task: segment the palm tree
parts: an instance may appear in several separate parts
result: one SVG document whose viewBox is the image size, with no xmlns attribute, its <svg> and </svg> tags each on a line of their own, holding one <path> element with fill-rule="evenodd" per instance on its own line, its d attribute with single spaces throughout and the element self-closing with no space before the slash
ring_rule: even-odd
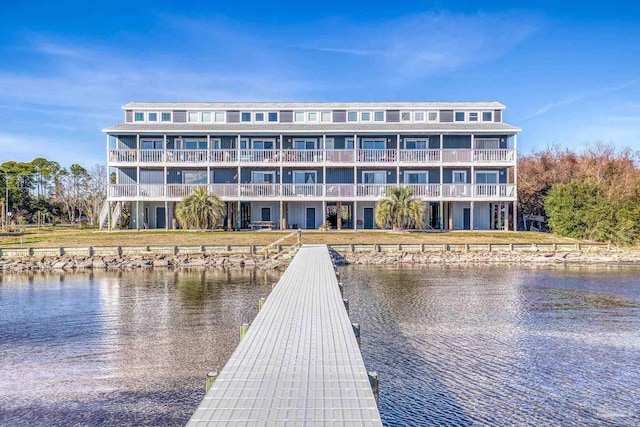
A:
<svg viewBox="0 0 640 427">
<path fill-rule="evenodd" d="M 224 218 L 226 214 L 226 204 L 215 195 L 209 193 L 206 187 L 197 187 L 194 192 L 184 197 L 178 204 L 176 208 L 176 217 L 182 228 L 207 229 L 211 229 L 218 225 Z"/>
<path fill-rule="evenodd" d="M 424 204 L 412 197 L 412 189 L 407 186 L 397 186 L 389 191 L 388 198 L 381 200 L 376 204 L 375 215 L 376 224 L 381 228 L 392 227 L 393 231 L 399 231 L 408 228 L 423 228 L 426 224 L 426 209 Z"/>
</svg>

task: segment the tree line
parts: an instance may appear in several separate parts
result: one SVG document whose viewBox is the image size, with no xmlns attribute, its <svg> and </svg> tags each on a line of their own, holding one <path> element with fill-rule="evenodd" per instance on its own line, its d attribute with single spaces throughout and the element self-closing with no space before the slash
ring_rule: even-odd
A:
<svg viewBox="0 0 640 427">
<path fill-rule="evenodd" d="M 37 158 L 30 162 L 7 161 L 0 165 L 0 200 L 6 210 L 8 194 L 9 225 L 27 224 L 72 223 L 84 221 L 93 226 L 98 226 L 100 212 L 106 199 L 107 169 L 104 164 L 97 164 L 88 170 L 78 164 L 73 164 L 67 168 L 61 167 L 59 163 L 43 158 Z"/>
<path fill-rule="evenodd" d="M 556 145 L 535 151 L 520 158 L 518 164 L 518 198 L 521 212 L 547 217 L 548 225 L 553 232 L 563 236 L 606 242 L 623 245 L 637 244 L 640 240 L 640 184 L 639 153 L 630 149 L 616 149 L 614 145 L 600 144 L 591 145 L 580 151 L 576 151 Z"/>
</svg>

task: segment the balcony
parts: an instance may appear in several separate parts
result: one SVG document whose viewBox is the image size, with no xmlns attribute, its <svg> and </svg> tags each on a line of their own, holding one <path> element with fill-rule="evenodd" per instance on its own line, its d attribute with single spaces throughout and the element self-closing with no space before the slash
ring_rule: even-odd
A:
<svg viewBox="0 0 640 427">
<path fill-rule="evenodd" d="M 271 198 L 276 200 L 306 198 L 337 200 L 378 200 L 387 196 L 390 190 L 398 184 L 268 184 L 166 184 L 115 184 L 109 185 L 108 195 L 111 200 L 179 200 L 191 193 L 197 188 L 205 186 L 212 193 L 226 200 L 252 200 L 258 198 Z M 412 189 L 414 196 L 423 200 L 449 200 L 453 199 L 470 200 L 515 200 L 516 194 L 515 184 L 408 184 Z"/>
<path fill-rule="evenodd" d="M 280 150 L 271 149 L 265 150 L 239 150 L 233 149 L 199 150 L 158 150 L 110 149 L 108 162 L 112 165 L 124 165 L 139 164 L 159 166 L 164 165 L 176 166 L 197 164 L 201 166 L 227 164 L 254 166 L 269 164 L 282 166 L 291 165 L 355 165 L 359 164 L 370 165 L 429 166 L 471 164 L 484 166 L 513 165 L 516 161 L 516 151 L 512 149 L 418 149 L 339 149 L 321 150 L 317 149 L 303 150 L 290 149 Z"/>
</svg>

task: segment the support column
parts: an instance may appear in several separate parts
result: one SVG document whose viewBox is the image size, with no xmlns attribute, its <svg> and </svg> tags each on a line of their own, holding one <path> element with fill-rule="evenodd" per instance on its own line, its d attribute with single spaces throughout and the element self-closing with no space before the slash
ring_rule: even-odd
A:
<svg viewBox="0 0 640 427">
<path fill-rule="evenodd" d="M 454 230 L 453 213 L 453 202 L 448 202 L 447 204 L 448 210 L 447 208 L 448 214 L 449 231 L 450 230 Z"/>
<path fill-rule="evenodd" d="M 354 200 L 353 207 L 353 227 L 354 231 L 357 230 L 357 201 Z"/>
<path fill-rule="evenodd" d="M 169 218 L 168 205 L 168 201 L 165 200 L 164 204 L 165 208 L 165 230 L 168 230 L 169 228 Z"/>
<path fill-rule="evenodd" d="M 112 230 L 112 203 L 110 200 L 108 203 L 107 228 L 107 230 L 110 231 Z"/>
<path fill-rule="evenodd" d="M 513 203 L 513 225 L 514 231 L 517 231 L 518 218 L 517 213 L 517 180 L 518 176 L 517 171 L 517 134 L 514 134 L 514 148 L 513 146 L 514 152 L 513 161 L 514 165 L 513 167 L 514 173 L 513 171 L 514 193 L 516 199 Z"/>
<path fill-rule="evenodd" d="M 473 231 L 474 229 L 474 201 L 471 201 L 470 204 L 470 230 Z"/>
<path fill-rule="evenodd" d="M 139 228 L 140 219 L 140 215 L 139 210 L 140 204 L 139 200 L 136 200 L 136 230 L 139 231 L 140 227 Z"/>
<path fill-rule="evenodd" d="M 237 228 L 239 231 L 241 228 L 241 202 L 242 201 L 238 200 L 237 205 L 237 212 L 236 216 Z"/>
<path fill-rule="evenodd" d="M 342 203 L 341 201 L 337 201 L 336 203 L 337 213 L 337 218 L 336 222 L 337 230 L 341 230 L 342 228 L 341 211 Z"/>
<path fill-rule="evenodd" d="M 279 226 L 281 230 L 283 230 L 285 229 L 284 224 L 285 226 L 284 215 L 284 203 L 281 199 L 279 203 L 280 205 L 280 217 Z"/>
<path fill-rule="evenodd" d="M 444 218 L 444 203 L 445 202 L 441 201 L 439 203 L 439 218 L 440 230 L 444 230 L 445 229 Z"/>
<path fill-rule="evenodd" d="M 327 215 L 327 204 L 326 200 L 323 200 L 322 203 L 322 220 L 321 225 L 325 223 L 327 220 L 326 221 Z"/>
<path fill-rule="evenodd" d="M 502 207 L 503 205 L 504 215 L 504 229 L 505 231 L 509 231 L 509 207 L 508 202 L 501 202 Z"/>
<path fill-rule="evenodd" d="M 518 223 L 517 208 L 517 201 L 514 201 L 513 204 L 513 230 L 515 231 L 519 230 L 517 228 Z"/>
</svg>

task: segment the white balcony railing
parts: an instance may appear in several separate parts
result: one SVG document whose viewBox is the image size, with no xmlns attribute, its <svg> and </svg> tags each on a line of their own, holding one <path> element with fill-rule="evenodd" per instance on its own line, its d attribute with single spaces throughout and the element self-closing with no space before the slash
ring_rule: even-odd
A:
<svg viewBox="0 0 640 427">
<path fill-rule="evenodd" d="M 355 184 L 325 184 L 325 193 L 327 197 L 334 197 L 338 198 L 347 197 L 354 197 L 355 191 Z"/>
<path fill-rule="evenodd" d="M 109 161 L 112 163 L 133 163 L 137 162 L 137 150 L 133 149 L 113 149 L 109 151 Z"/>
<path fill-rule="evenodd" d="M 279 159 L 279 155 L 280 151 L 271 149 L 260 149 L 258 150 L 240 150 L 239 157 L 241 163 L 254 163 L 273 162 L 277 162 Z"/>
<path fill-rule="evenodd" d="M 250 199 L 258 197 L 322 197 L 346 199 L 356 197 L 377 199 L 387 197 L 390 189 L 394 188 L 397 184 L 241 184 L 114 184 L 110 184 L 108 193 L 110 198 L 121 199 L 160 200 L 164 198 L 173 199 L 180 199 L 191 193 L 198 187 L 207 187 L 210 192 L 222 198 L 229 198 Z M 480 199 L 514 199 L 516 195 L 516 184 L 407 184 L 411 187 L 413 196 L 423 199 L 475 198 Z"/>
<path fill-rule="evenodd" d="M 400 162 L 407 163 L 435 163 L 440 162 L 440 158 L 441 158 L 439 149 L 404 149 L 399 151 L 399 158 Z"/>
<path fill-rule="evenodd" d="M 285 163 L 300 163 L 319 162 L 323 162 L 323 150 L 309 149 L 302 150 L 292 149 L 287 149 L 282 151 L 282 161 Z"/>
<path fill-rule="evenodd" d="M 473 150 L 473 159 L 474 163 L 510 163 L 514 162 L 515 158 L 515 150 L 511 149 L 484 149 L 480 150 Z"/>
<path fill-rule="evenodd" d="M 451 197 L 463 198 L 466 197 L 472 197 L 472 189 L 473 189 L 471 184 L 442 184 L 441 196 L 446 198 Z"/>
<path fill-rule="evenodd" d="M 275 197 L 280 196 L 280 184 L 240 184 L 240 197 Z"/>
<path fill-rule="evenodd" d="M 510 198 L 515 196 L 515 184 L 476 184 L 475 189 L 474 196 L 480 198 Z"/>
<path fill-rule="evenodd" d="M 353 149 L 336 149 L 332 150 L 325 150 L 325 158 L 326 162 L 337 163 L 353 163 L 355 158 Z"/>
<path fill-rule="evenodd" d="M 111 149 L 109 153 L 109 163 L 149 163 L 156 164 L 171 163 L 176 164 L 205 163 L 261 163 L 270 162 L 282 164 L 293 163 L 363 163 L 368 164 L 377 163 L 384 164 L 397 162 L 407 164 L 471 163 L 487 165 L 514 164 L 516 160 L 516 151 L 512 149 L 407 149 L 361 149 L 301 150 L 290 149 L 282 150 L 242 150 L 228 149 L 206 150 L 161 150 Z"/>
<path fill-rule="evenodd" d="M 404 184 L 408 186 L 412 189 L 412 195 L 415 197 L 419 197 L 436 198 L 440 197 L 441 192 L 441 188 L 440 184 Z"/>
<path fill-rule="evenodd" d="M 238 158 L 238 151 L 229 149 L 222 149 L 218 150 L 209 150 L 209 161 L 213 163 L 237 162 Z"/>
<path fill-rule="evenodd" d="M 392 149 L 359 149 L 357 158 L 358 162 L 369 163 L 389 163 L 397 161 L 397 154 L 398 150 Z"/>
<path fill-rule="evenodd" d="M 467 162 L 465 163 L 471 162 L 471 149 L 442 149 L 442 162 L 449 163 L 460 163 Z"/>
<path fill-rule="evenodd" d="M 379 198 L 386 197 L 390 188 L 396 187 L 396 185 L 374 184 L 358 184 L 356 187 L 356 196 L 361 197 L 370 197 Z"/>
<path fill-rule="evenodd" d="M 283 184 L 282 191 L 282 196 L 286 197 L 297 196 L 303 197 L 314 196 L 322 196 L 323 184 Z"/>
</svg>

